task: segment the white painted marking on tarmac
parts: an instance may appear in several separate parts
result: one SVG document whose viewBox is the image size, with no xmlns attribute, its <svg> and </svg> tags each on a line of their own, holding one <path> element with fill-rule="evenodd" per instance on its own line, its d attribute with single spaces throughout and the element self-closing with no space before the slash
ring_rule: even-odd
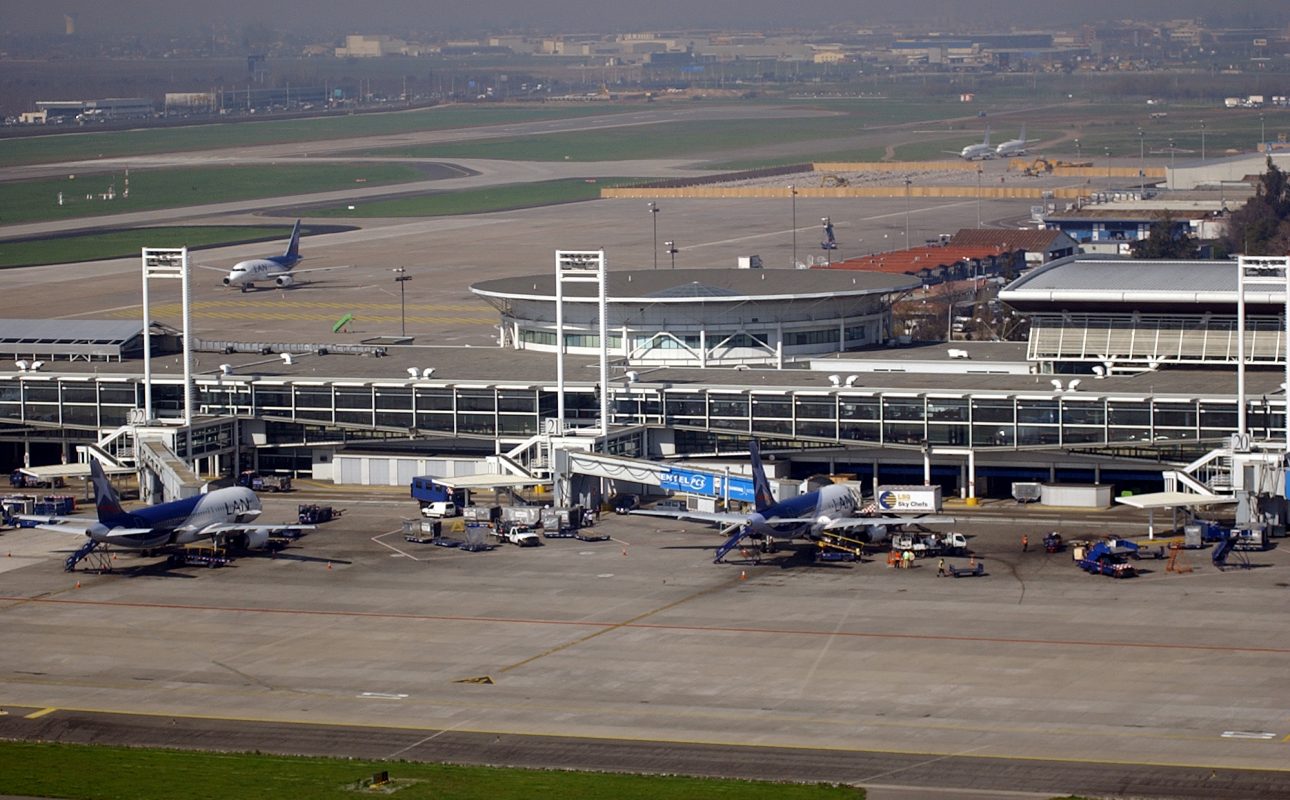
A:
<svg viewBox="0 0 1290 800">
<path fill-rule="evenodd" d="M 597 578 L 605 579 L 606 578 L 610 578 L 614 577 L 614 573 L 604 573 L 597 575 Z"/>
<path fill-rule="evenodd" d="M 1276 737 L 1276 733 L 1264 732 L 1240 731 L 1224 731 L 1221 735 L 1222 738 L 1259 740 L 1269 740 Z"/>
<path fill-rule="evenodd" d="M 390 531 L 370 538 L 372 541 L 393 551 L 398 556 L 405 557 L 419 562 L 422 560 L 415 556 L 387 543 L 380 541 L 382 537 L 401 532 L 401 529 Z"/>
<path fill-rule="evenodd" d="M 596 551 L 581 551 L 580 550 L 579 555 L 594 555 Z"/>
<path fill-rule="evenodd" d="M 356 696 L 361 698 L 391 700 L 400 700 L 405 699 L 410 695 L 399 693 L 369 692 L 363 692 Z"/>
</svg>

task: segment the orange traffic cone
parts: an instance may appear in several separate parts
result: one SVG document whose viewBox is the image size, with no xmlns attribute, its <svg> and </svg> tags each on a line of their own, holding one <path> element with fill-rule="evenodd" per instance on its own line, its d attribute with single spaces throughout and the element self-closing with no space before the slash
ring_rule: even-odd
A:
<svg viewBox="0 0 1290 800">
<path fill-rule="evenodd" d="M 741 572 L 739 578 L 741 581 L 747 579 L 747 575 L 746 570 L 741 570 Z"/>
<path fill-rule="evenodd" d="M 326 567 L 327 570 L 332 570 L 332 563 L 328 560 Z"/>
<path fill-rule="evenodd" d="M 80 589 L 81 587 L 81 582 L 78 580 L 75 585 L 74 589 Z"/>
</svg>

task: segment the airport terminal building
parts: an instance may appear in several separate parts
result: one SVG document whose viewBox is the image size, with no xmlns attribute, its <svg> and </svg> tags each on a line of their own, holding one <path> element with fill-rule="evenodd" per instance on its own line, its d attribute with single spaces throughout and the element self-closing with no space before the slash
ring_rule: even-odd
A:
<svg viewBox="0 0 1290 800">
<path fill-rule="evenodd" d="M 1193 460 L 1237 433 L 1239 417 L 1231 348 L 1235 271 L 1233 262 L 1108 262 L 1075 258 L 1034 271 L 1008 287 L 1000 297 L 1036 320 L 1030 343 L 977 342 L 901 347 L 888 345 L 884 304 L 904 290 L 906 278 L 816 272 L 844 284 L 836 296 L 814 284 L 794 293 L 788 284 L 807 280 L 799 271 L 701 271 L 665 279 L 624 272 L 611 287 L 618 336 L 608 382 L 602 385 L 586 339 L 568 339 L 565 426 L 590 428 L 599 418 L 601 392 L 608 396 L 610 434 L 591 445 L 607 453 L 644 458 L 739 454 L 752 436 L 800 473 L 847 472 L 891 482 L 939 481 L 949 494 L 1005 494 L 1010 480 L 1053 479 L 1158 487 L 1162 471 Z M 150 420 L 140 361 L 52 360 L 0 372 L 0 416 L 5 440 L 21 448 L 46 448 L 31 463 L 75 459 L 78 444 L 108 456 L 128 456 L 142 437 L 161 437 L 182 459 L 208 473 L 242 467 L 341 480 L 331 467 L 339 453 L 362 452 L 389 456 L 385 466 L 364 476 L 368 482 L 398 484 L 429 454 L 504 455 L 522 468 L 541 471 L 558 404 L 553 345 L 532 335 L 549 330 L 550 288 L 534 277 L 479 283 L 474 289 L 500 309 L 503 335 L 497 348 L 339 347 L 294 345 L 283 355 L 268 344 L 251 352 L 224 352 L 194 376 L 192 424 L 183 425 L 184 380 L 173 357 L 154 357 Z M 1270 291 L 1252 302 L 1246 330 L 1250 367 L 1245 394 L 1247 431 L 1256 438 L 1280 439 L 1286 428 L 1284 291 Z M 789 334 L 808 329 L 830 337 L 827 357 Z M 571 312 L 575 337 L 591 336 L 594 311 Z M 756 333 L 744 360 L 730 342 Z M 676 347 L 642 347 L 666 339 Z"/>
</svg>

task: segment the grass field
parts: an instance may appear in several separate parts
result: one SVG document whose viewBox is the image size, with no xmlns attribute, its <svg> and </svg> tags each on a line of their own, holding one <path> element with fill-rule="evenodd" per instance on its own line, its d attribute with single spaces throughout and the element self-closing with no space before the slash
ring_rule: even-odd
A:
<svg viewBox="0 0 1290 800">
<path fill-rule="evenodd" d="M 582 117 L 633 110 L 635 106 L 606 106 L 593 107 L 531 106 L 490 107 L 470 106 L 448 106 L 409 111 L 275 121 L 249 121 L 175 128 L 103 132 L 81 132 L 6 140 L 0 150 L 0 166 L 4 166 L 245 146 L 325 140 L 542 120 Z"/>
<path fill-rule="evenodd" d="M 0 241 L 0 268 L 110 259 L 131 256 L 138 257 L 142 247 L 182 247 L 195 248 L 287 239 L 292 229 L 288 226 L 194 226 L 190 227 L 164 227 L 128 230 L 26 241 Z"/>
<path fill-rule="evenodd" d="M 785 162 L 792 162 L 823 147 L 837 148 L 838 142 L 868 132 L 866 128 L 878 125 L 937 119 L 963 111 L 944 103 L 916 104 L 878 100 L 864 101 L 812 103 L 809 108 L 835 112 L 835 116 L 811 116 L 724 121 L 667 123 L 564 134 L 550 134 L 471 142 L 362 150 L 362 155 L 450 158 L 486 158 L 539 161 L 569 160 L 586 162 L 654 158 L 693 158 L 732 153 L 740 149 L 776 146 L 785 150 Z"/>
<path fill-rule="evenodd" d="M 510 184 L 478 189 L 436 193 L 367 201 L 356 201 L 352 210 L 345 205 L 319 209 L 311 208 L 298 210 L 299 216 L 341 218 L 424 217 L 486 213 L 597 199 L 602 188 L 628 185 L 646 180 L 638 178 L 598 178 L 557 180 L 522 184 Z"/>
<path fill-rule="evenodd" d="M 241 754 L 190 753 L 165 750 L 0 742 L 0 793 L 85 800 L 126 797 L 132 800 L 231 800 L 252 797 L 262 800 L 338 799 L 379 792 L 357 792 L 359 782 L 385 769 L 398 788 L 397 797 L 409 800 L 528 800 L 539 796 L 567 800 L 692 800 L 696 798 L 727 798 L 731 800 L 864 800 L 864 790 L 847 787 L 724 780 L 512 769 Z"/>
<path fill-rule="evenodd" d="M 154 170 L 137 170 L 130 173 L 130 197 L 123 198 L 124 174 L 78 176 L 74 179 L 62 178 L 0 183 L 0 223 L 9 224 L 162 209 L 183 206 L 343 189 L 348 187 L 403 183 L 424 179 L 426 174 L 412 164 L 291 164 L 272 166 L 233 166 Z M 114 188 L 117 199 L 103 200 L 98 197 L 110 187 Z M 57 205 L 58 192 L 63 192 L 64 206 Z"/>
</svg>

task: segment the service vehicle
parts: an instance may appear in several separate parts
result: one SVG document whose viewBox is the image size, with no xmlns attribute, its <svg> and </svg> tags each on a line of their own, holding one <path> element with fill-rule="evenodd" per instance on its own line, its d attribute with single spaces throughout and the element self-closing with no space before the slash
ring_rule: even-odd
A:
<svg viewBox="0 0 1290 800">
<path fill-rule="evenodd" d="M 498 538 L 515 545 L 524 547 L 541 545 L 541 538 L 533 529 L 526 525 L 515 524 L 507 527 L 495 533 Z"/>
</svg>

